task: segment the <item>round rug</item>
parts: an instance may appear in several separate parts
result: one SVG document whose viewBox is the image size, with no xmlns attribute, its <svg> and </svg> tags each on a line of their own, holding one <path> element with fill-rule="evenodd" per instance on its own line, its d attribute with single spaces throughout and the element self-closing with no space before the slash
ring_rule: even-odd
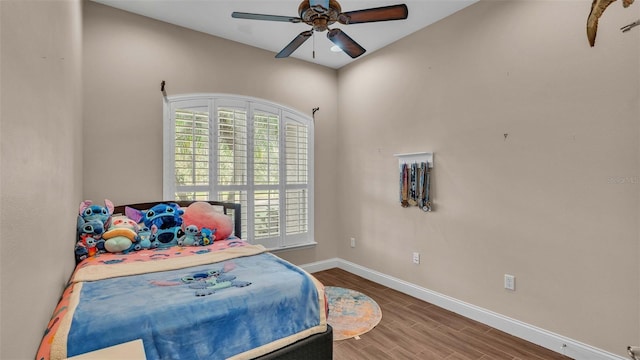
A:
<svg viewBox="0 0 640 360">
<path fill-rule="evenodd" d="M 373 329 L 380 321 L 382 317 L 382 313 L 378 304 L 372 299 L 366 295 L 354 290 L 338 287 L 325 286 L 325 292 L 328 300 L 329 308 L 329 315 L 327 320 L 333 329 L 333 341 L 347 339 L 361 335 Z"/>
</svg>

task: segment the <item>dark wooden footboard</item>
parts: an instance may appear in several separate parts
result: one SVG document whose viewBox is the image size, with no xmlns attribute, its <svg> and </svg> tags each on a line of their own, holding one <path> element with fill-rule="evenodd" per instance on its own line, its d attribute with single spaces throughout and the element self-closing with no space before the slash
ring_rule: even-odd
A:
<svg viewBox="0 0 640 360">
<path fill-rule="evenodd" d="M 333 332 L 331 326 L 327 325 L 328 326 L 326 333 L 316 334 L 304 339 L 298 341 L 290 345 L 259 357 L 254 360 L 331 360 L 333 357 Z"/>
</svg>

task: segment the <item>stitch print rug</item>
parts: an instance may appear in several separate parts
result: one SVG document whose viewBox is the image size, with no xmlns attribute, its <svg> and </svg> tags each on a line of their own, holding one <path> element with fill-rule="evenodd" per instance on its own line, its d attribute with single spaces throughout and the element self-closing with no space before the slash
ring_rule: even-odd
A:
<svg viewBox="0 0 640 360">
<path fill-rule="evenodd" d="M 333 327 L 333 341 L 347 339 L 361 335 L 373 329 L 380 321 L 382 317 L 382 313 L 378 304 L 371 298 L 357 291 L 345 288 L 326 286 L 325 290 L 329 304 L 329 310 L 328 323 Z"/>
</svg>

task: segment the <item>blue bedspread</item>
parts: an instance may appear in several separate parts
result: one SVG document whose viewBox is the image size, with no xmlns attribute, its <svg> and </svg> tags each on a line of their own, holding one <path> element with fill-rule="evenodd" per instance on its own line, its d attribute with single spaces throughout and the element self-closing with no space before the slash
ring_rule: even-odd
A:
<svg viewBox="0 0 640 360">
<path fill-rule="evenodd" d="M 320 309 L 316 286 L 304 271 L 268 253 L 263 253 L 189 268 L 84 282 L 81 289 L 80 300 L 75 310 L 67 339 L 67 355 L 71 356 L 141 338 L 148 359 L 224 359 L 320 325 Z"/>
</svg>

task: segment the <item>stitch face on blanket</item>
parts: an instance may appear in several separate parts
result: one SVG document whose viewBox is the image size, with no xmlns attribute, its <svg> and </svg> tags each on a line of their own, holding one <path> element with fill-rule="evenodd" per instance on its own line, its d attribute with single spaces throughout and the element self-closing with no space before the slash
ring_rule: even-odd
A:
<svg viewBox="0 0 640 360">
<path fill-rule="evenodd" d="M 171 286 L 186 285 L 190 289 L 194 289 L 196 297 L 211 295 L 218 291 L 234 287 L 245 287 L 251 285 L 252 282 L 236 280 L 236 276 L 227 274 L 235 267 L 233 263 L 226 263 L 223 269 L 214 269 L 183 276 L 180 280 L 180 282 L 174 281 L 153 281 L 152 284 L 159 286 Z"/>
<path fill-rule="evenodd" d="M 220 290 L 232 287 L 245 287 L 251 285 L 251 283 L 246 281 L 236 281 L 236 276 L 225 274 L 223 270 L 211 270 L 205 273 L 197 273 L 190 276 L 186 276 L 181 279 L 184 283 L 189 284 L 189 288 L 196 290 L 195 295 L 198 296 L 203 296 L 210 295 Z"/>
</svg>

